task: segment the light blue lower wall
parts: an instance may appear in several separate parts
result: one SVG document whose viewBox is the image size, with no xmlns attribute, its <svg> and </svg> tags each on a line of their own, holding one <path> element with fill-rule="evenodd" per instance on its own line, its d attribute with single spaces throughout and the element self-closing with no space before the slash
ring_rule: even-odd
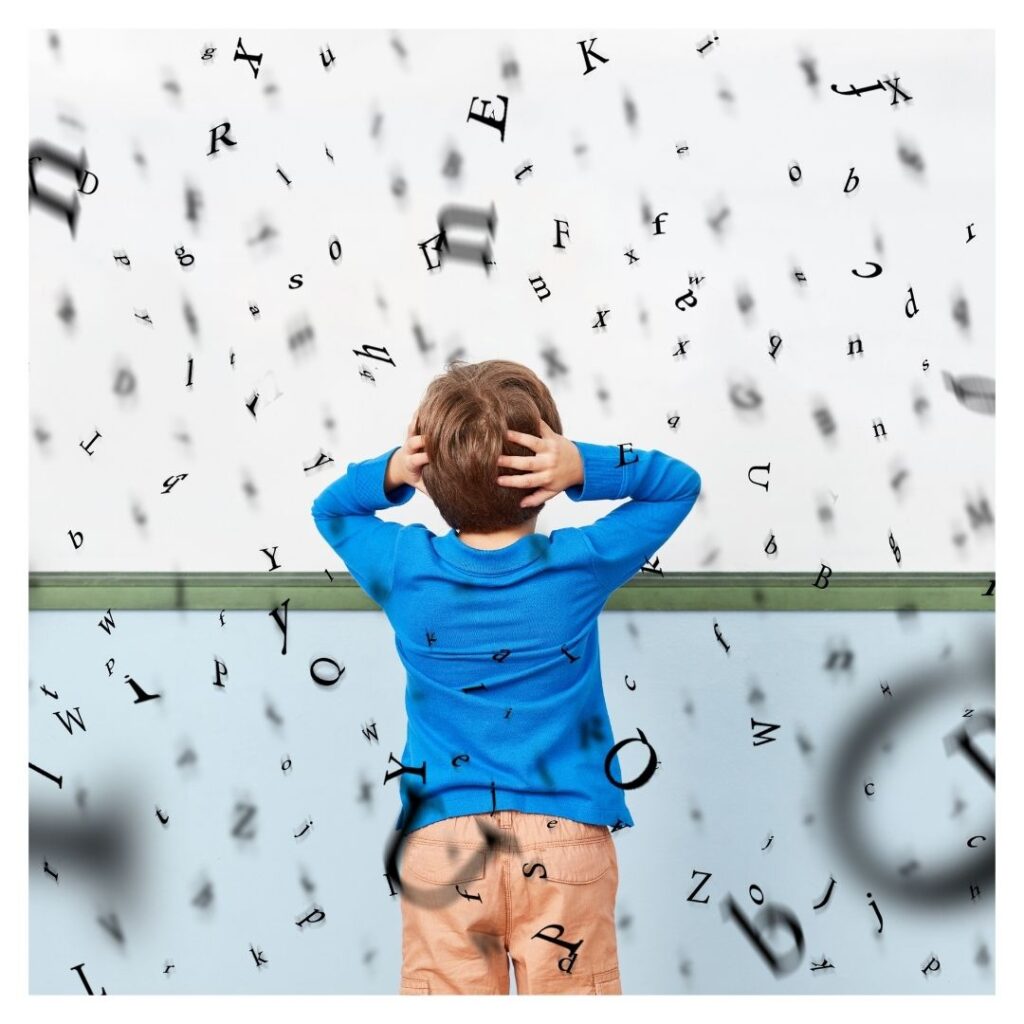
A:
<svg viewBox="0 0 1024 1024">
<path fill-rule="evenodd" d="M 967 726 L 982 760 L 994 760 L 994 736 L 984 714 L 994 714 L 993 615 L 973 612 L 604 612 L 600 624 L 604 681 L 616 740 L 643 729 L 662 763 L 649 784 L 626 794 L 637 827 L 614 832 L 619 861 L 619 945 L 623 993 L 989 993 L 994 991 L 994 789 L 984 770 L 946 737 Z M 112 993 L 396 993 L 400 966 L 400 909 L 383 875 L 383 850 L 398 811 L 396 784 L 383 786 L 389 751 L 400 757 L 404 742 L 403 674 L 388 621 L 380 612 L 292 612 L 284 656 L 280 629 L 266 612 L 213 612 L 114 612 L 110 635 L 97 625 L 105 612 L 31 612 L 29 762 L 63 779 L 61 787 L 30 768 L 30 992 L 84 993 L 78 963 L 94 990 Z M 752 922 L 758 912 L 752 884 L 798 919 L 805 944 L 792 969 L 776 975 L 726 910 L 728 896 Z M 332 688 L 314 684 L 308 668 L 317 657 L 331 657 L 346 669 Z M 637 775 L 647 753 L 636 743 L 620 751 L 623 774 Z M 794 941 L 785 925 L 764 934 L 783 961 Z M 773 741 L 754 746 L 750 719 L 779 724 Z M 70 710 L 85 722 L 70 735 L 53 712 Z M 850 666 L 826 668 L 832 649 L 850 649 Z M 231 834 L 249 804 L 256 808 L 242 839 Z M 137 703 L 125 675 L 158 699 Z M 296 927 L 316 906 L 327 915 L 320 924 Z M 97 919 L 114 913 L 121 944 Z M 229 668 L 222 688 L 214 686 L 216 658 Z M 194 903 L 208 882 L 212 899 L 205 909 Z M 961 875 L 977 882 L 955 882 L 946 896 L 942 879 Z M 832 879 L 836 879 L 828 905 L 814 911 Z M 704 872 L 712 874 L 696 897 L 687 900 Z M 380 744 L 360 733 L 373 720 Z M 250 945 L 267 961 L 258 970 Z M 714 637 L 716 621 L 729 650 Z"/>
</svg>

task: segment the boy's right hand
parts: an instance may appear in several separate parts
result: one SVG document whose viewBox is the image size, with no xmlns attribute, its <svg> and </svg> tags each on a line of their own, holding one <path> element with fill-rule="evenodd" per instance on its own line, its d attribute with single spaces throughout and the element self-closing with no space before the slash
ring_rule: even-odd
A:
<svg viewBox="0 0 1024 1024">
<path fill-rule="evenodd" d="M 519 475 L 499 476 L 496 482 L 503 486 L 534 490 L 520 502 L 520 507 L 533 507 L 541 504 L 568 488 L 584 482 L 583 462 L 578 448 L 572 441 L 557 433 L 545 422 L 540 420 L 541 437 L 510 429 L 505 432 L 508 439 L 532 450 L 536 454 L 528 456 L 500 455 L 497 461 L 497 466 L 530 471 Z"/>
</svg>

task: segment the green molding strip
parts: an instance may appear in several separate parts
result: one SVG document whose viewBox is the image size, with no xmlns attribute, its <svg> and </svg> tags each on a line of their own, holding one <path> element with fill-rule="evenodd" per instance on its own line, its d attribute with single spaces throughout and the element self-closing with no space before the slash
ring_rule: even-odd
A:
<svg viewBox="0 0 1024 1024">
<path fill-rule="evenodd" d="M 833 573 L 826 588 L 814 587 L 818 571 L 781 573 L 673 572 L 639 574 L 616 591 L 607 602 L 605 610 L 780 610 L 805 611 L 866 610 L 995 611 L 994 591 L 986 597 L 996 573 Z M 288 598 L 290 610 L 380 610 L 348 573 L 336 573 L 332 581 L 325 573 L 218 573 L 214 572 L 140 573 L 36 572 L 29 573 L 29 609 L 34 611 L 65 610 L 251 609 L 270 610 Z"/>
</svg>

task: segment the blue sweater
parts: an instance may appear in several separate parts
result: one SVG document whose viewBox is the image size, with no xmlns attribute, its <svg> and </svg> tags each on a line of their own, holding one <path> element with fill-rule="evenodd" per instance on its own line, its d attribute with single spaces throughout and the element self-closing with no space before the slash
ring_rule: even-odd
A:
<svg viewBox="0 0 1024 1024">
<path fill-rule="evenodd" d="M 548 536 L 533 532 L 498 550 L 480 550 L 464 544 L 453 530 L 438 536 L 422 525 L 383 521 L 374 512 L 407 503 L 417 491 L 409 484 L 384 492 L 385 469 L 396 447 L 375 458 L 348 464 L 347 472 L 322 491 L 311 507 L 316 527 L 364 591 L 383 609 L 395 631 L 396 650 L 406 670 L 407 740 L 400 765 L 391 760 L 385 772 L 400 772 L 387 785 L 400 785 L 403 808 L 395 828 L 402 828 L 413 786 L 421 803 L 407 832 L 452 816 L 516 810 L 617 827 L 634 825 L 621 788 L 608 781 L 604 762 L 614 744 L 637 734 L 613 737 L 603 692 L 599 654 L 598 616 L 611 593 L 636 574 L 678 527 L 698 498 L 701 477 L 689 465 L 657 450 L 637 450 L 575 441 L 583 460 L 584 482 L 563 492 L 572 500 L 632 498 L 589 526 L 556 529 Z M 616 754 L 608 768 L 620 783 L 623 779 Z M 630 764 L 646 764 L 647 746 L 630 758 Z"/>
</svg>

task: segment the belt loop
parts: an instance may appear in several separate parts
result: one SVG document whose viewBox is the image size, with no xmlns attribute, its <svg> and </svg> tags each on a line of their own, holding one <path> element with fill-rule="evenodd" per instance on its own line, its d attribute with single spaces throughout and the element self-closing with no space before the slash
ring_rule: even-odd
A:
<svg viewBox="0 0 1024 1024">
<path fill-rule="evenodd" d="M 508 810 L 499 811 L 499 828 L 512 829 L 512 822 L 511 818 L 512 812 Z"/>
</svg>

